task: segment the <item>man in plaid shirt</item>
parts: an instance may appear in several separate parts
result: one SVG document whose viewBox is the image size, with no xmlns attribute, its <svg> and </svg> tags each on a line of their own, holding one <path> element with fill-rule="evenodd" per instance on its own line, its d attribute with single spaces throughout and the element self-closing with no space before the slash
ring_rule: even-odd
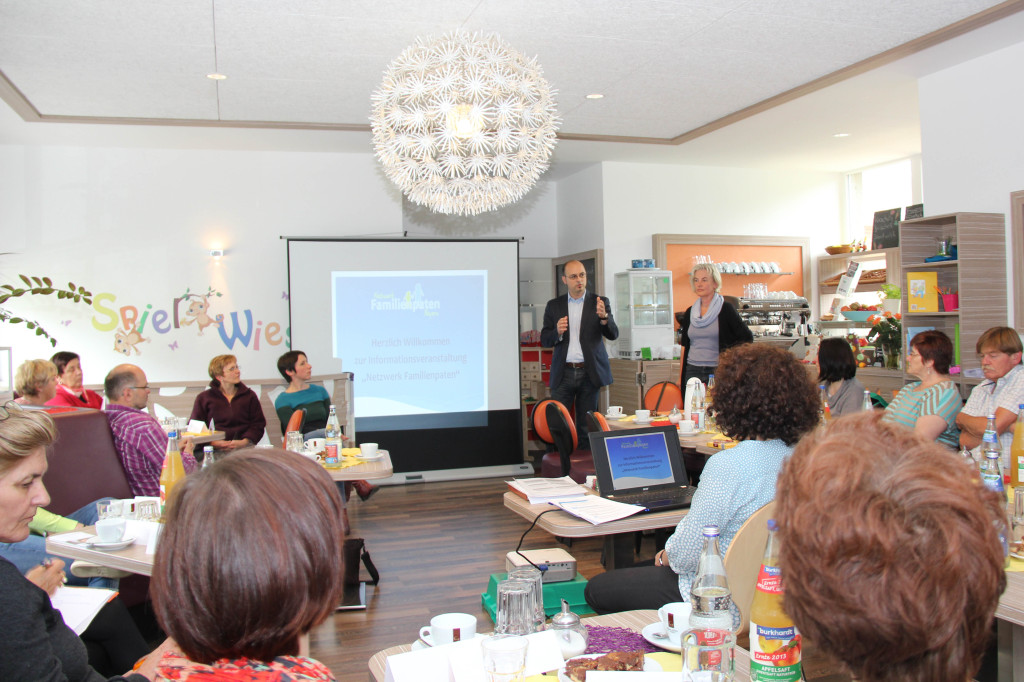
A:
<svg viewBox="0 0 1024 682">
<path fill-rule="evenodd" d="M 106 413 L 113 435 L 115 445 L 121 459 L 133 494 L 141 496 L 159 496 L 159 480 L 168 442 L 167 434 L 158 421 L 144 410 L 147 405 L 150 391 L 145 373 L 137 366 L 130 364 L 122 364 L 110 371 L 105 380 L 105 392 L 107 399 Z M 196 461 L 192 453 L 193 445 L 191 438 L 180 438 L 179 445 L 185 470 L 187 474 L 196 469 Z"/>
</svg>

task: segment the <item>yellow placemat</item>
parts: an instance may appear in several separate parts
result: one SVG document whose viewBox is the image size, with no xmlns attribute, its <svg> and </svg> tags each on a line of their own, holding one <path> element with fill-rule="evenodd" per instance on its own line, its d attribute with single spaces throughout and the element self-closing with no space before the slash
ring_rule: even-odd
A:
<svg viewBox="0 0 1024 682">
<path fill-rule="evenodd" d="M 648 653 L 647 655 L 660 664 L 664 672 L 681 672 L 681 655 L 669 652 L 659 652 L 657 653 Z M 553 673 L 537 675 L 525 678 L 525 682 L 551 682 L 558 677 Z"/>
<path fill-rule="evenodd" d="M 1009 559 L 1009 565 L 1004 569 L 1008 572 L 1024 572 L 1024 560 L 1018 559 L 1011 556 Z"/>
<path fill-rule="evenodd" d="M 323 464 L 324 467 L 328 469 L 341 469 L 346 468 L 360 464 L 365 461 L 354 457 L 342 456 L 337 464 Z"/>
</svg>

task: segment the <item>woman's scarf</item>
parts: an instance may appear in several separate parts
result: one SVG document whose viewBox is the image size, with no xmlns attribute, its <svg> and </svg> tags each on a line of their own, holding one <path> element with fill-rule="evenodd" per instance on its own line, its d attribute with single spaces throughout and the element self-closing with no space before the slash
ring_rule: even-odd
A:
<svg viewBox="0 0 1024 682">
<path fill-rule="evenodd" d="M 703 312 L 703 315 L 695 315 L 694 311 L 700 309 L 702 300 L 698 299 L 691 310 L 690 322 L 692 326 L 699 328 L 704 328 L 710 325 L 716 321 L 724 303 L 724 298 L 716 291 L 707 310 Z"/>
</svg>

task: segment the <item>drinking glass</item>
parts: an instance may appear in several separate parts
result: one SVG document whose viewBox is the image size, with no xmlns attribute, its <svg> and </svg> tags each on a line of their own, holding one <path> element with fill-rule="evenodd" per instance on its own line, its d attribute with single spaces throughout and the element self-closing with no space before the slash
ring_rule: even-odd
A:
<svg viewBox="0 0 1024 682">
<path fill-rule="evenodd" d="M 481 643 L 484 668 L 488 682 L 522 682 L 524 678 L 526 655 L 528 641 L 525 637 L 498 634 L 485 639 Z"/>
<path fill-rule="evenodd" d="M 293 452 L 300 453 L 304 452 L 304 441 L 302 431 L 289 431 L 286 436 L 286 449 Z"/>
<path fill-rule="evenodd" d="M 507 635 L 526 635 L 536 631 L 536 610 L 533 585 L 529 581 L 519 580 L 503 580 L 498 583 L 497 592 L 496 621 L 495 633 Z"/>
<path fill-rule="evenodd" d="M 149 521 L 158 521 L 161 515 L 159 502 L 155 500 L 141 500 L 137 506 L 137 515 L 140 520 Z"/>
<path fill-rule="evenodd" d="M 120 515 L 120 501 L 118 500 L 118 505 L 117 514 L 115 515 L 115 511 L 113 503 L 115 501 L 106 500 L 96 502 L 97 514 L 98 520 L 108 518 L 112 518 Z"/>
<path fill-rule="evenodd" d="M 508 573 L 508 579 L 515 580 L 525 580 L 533 585 L 533 591 L 536 608 L 535 622 L 537 631 L 543 630 L 546 617 L 544 609 L 543 600 L 542 572 L 538 569 L 532 566 L 526 566 L 522 567 L 514 568 Z"/>
<path fill-rule="evenodd" d="M 711 628 L 687 630 L 682 634 L 680 640 L 684 682 L 732 682 L 734 673 L 735 637 L 729 630 Z"/>
</svg>

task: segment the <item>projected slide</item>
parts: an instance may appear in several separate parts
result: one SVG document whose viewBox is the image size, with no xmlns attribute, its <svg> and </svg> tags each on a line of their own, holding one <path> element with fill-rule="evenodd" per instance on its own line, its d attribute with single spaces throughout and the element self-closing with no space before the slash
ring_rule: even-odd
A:
<svg viewBox="0 0 1024 682">
<path fill-rule="evenodd" d="M 613 482 L 616 490 L 674 482 L 674 478 L 664 436 L 660 433 L 654 433 L 605 439 Z"/>
<path fill-rule="evenodd" d="M 447 412 L 484 411 L 488 409 L 487 370 L 487 272 L 483 270 L 450 271 L 332 271 L 332 325 L 334 357 L 343 358 L 347 369 L 355 372 L 358 378 L 354 412 L 360 417 L 393 416 Z"/>
</svg>

